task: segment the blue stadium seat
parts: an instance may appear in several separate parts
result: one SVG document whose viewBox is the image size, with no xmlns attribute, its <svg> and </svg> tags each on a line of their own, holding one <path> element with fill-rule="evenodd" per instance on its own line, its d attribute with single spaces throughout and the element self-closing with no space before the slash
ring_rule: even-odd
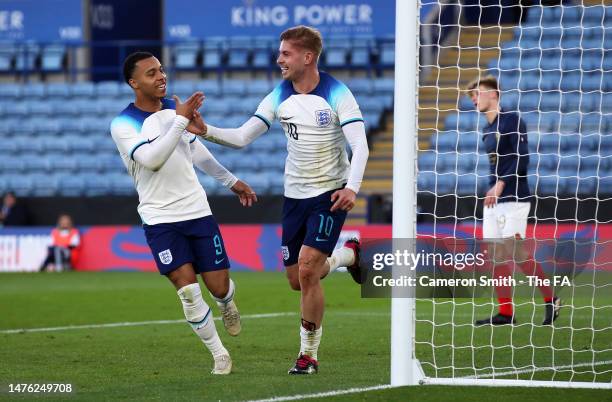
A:
<svg viewBox="0 0 612 402">
<path fill-rule="evenodd" d="M 254 173 L 246 172 L 239 176 L 245 181 L 252 187 L 254 191 L 260 194 L 265 194 L 269 192 L 270 188 L 270 180 L 267 175 L 260 173 Z"/>
<path fill-rule="evenodd" d="M 246 88 L 247 94 L 252 96 L 256 96 L 260 98 L 260 100 L 270 92 L 272 91 L 274 85 L 271 81 L 265 80 L 254 80 L 248 84 Z"/>
<path fill-rule="evenodd" d="M 569 114 L 562 114 L 561 116 L 559 128 L 561 133 L 570 133 L 570 134 L 579 132 L 580 119 L 580 115 L 577 113 L 571 113 Z"/>
<path fill-rule="evenodd" d="M 14 62 L 15 58 L 16 48 L 14 43 L 9 41 L 0 41 L 0 72 L 8 72 L 12 70 L 14 66 Z"/>
<path fill-rule="evenodd" d="M 552 175 L 545 176 L 539 176 L 536 181 L 536 193 L 542 196 L 547 195 L 556 196 L 565 192 L 565 182 L 561 180 L 558 176 Z"/>
<path fill-rule="evenodd" d="M 228 79 L 223 81 L 223 92 L 224 96 L 243 96 L 246 92 L 247 82 L 240 80 Z"/>
<path fill-rule="evenodd" d="M 204 40 L 203 49 L 203 67 L 207 69 L 217 69 L 222 65 L 225 52 L 225 46 L 227 39 L 223 37 L 209 37 Z"/>
<path fill-rule="evenodd" d="M 353 67 L 357 67 L 362 68 L 371 66 L 371 50 L 372 46 L 365 41 L 360 41 L 353 43 L 352 48 L 350 52 L 350 65 Z M 371 41 L 374 42 L 373 38 Z"/>
<path fill-rule="evenodd" d="M 241 158 L 235 160 L 233 164 L 233 168 L 237 170 L 248 171 L 258 171 L 260 168 L 260 163 L 258 158 L 245 156 L 244 152 Z"/>
<path fill-rule="evenodd" d="M 198 58 L 201 50 L 201 46 L 200 42 L 194 41 L 190 41 L 177 44 L 174 48 L 174 64 L 176 69 L 183 70 L 190 70 L 195 69 L 198 65 Z"/>
<path fill-rule="evenodd" d="M 21 155 L 21 157 L 25 167 L 25 170 L 30 173 L 50 173 L 52 172 L 50 163 L 45 155 L 43 155 L 32 153 L 26 153 Z"/>
<path fill-rule="evenodd" d="M 101 169 L 101 163 L 98 157 L 76 157 L 77 169 L 78 173 L 90 173 L 99 172 Z"/>
<path fill-rule="evenodd" d="M 251 37 L 245 36 L 234 36 L 230 38 L 229 42 L 228 55 L 228 66 L 232 68 L 237 68 L 241 69 L 249 67 L 250 48 L 251 50 L 252 44 Z"/>
<path fill-rule="evenodd" d="M 213 195 L 217 194 L 220 190 L 220 184 L 218 181 L 202 172 L 198 171 L 197 174 L 200 183 L 204 189 L 207 195 Z"/>
<path fill-rule="evenodd" d="M 47 85 L 46 92 L 48 97 L 61 99 L 66 98 L 70 96 L 69 87 L 67 84 L 61 83 L 49 83 Z"/>
<path fill-rule="evenodd" d="M 132 195 L 137 193 L 135 188 L 133 179 L 126 173 L 121 174 L 112 174 L 108 175 L 109 180 L 111 185 L 111 190 L 112 194 L 125 196 L 126 195 Z"/>
<path fill-rule="evenodd" d="M 182 100 L 184 100 L 190 96 L 195 92 L 196 82 L 188 80 L 178 80 L 173 82 L 170 88 L 168 93 L 173 95 L 177 95 Z"/>
<path fill-rule="evenodd" d="M 426 150 L 424 151 L 420 151 L 418 155 L 418 166 L 419 172 L 428 171 L 436 171 L 436 167 L 437 155 L 434 151 Z"/>
<path fill-rule="evenodd" d="M 69 91 L 72 97 L 79 98 L 85 98 L 91 101 L 91 99 L 95 94 L 95 85 L 91 82 L 77 82 L 69 85 Z"/>
<path fill-rule="evenodd" d="M 440 152 L 456 151 L 457 147 L 458 137 L 458 132 L 453 130 L 448 131 L 441 131 L 437 134 L 432 137 L 432 144 L 431 148 Z"/>
<path fill-rule="evenodd" d="M 28 100 L 34 98 L 44 98 L 46 95 L 46 88 L 45 84 L 41 83 L 31 83 L 23 85 L 23 91 L 22 96 Z"/>
<path fill-rule="evenodd" d="M 57 193 L 58 189 L 58 183 L 57 179 L 53 175 L 47 174 L 42 174 L 39 173 L 35 174 L 30 174 L 29 177 L 32 183 L 32 188 L 30 194 L 36 197 L 49 197 L 53 196 Z"/>
<path fill-rule="evenodd" d="M 101 170 L 106 173 L 110 173 L 127 174 L 126 169 L 118 153 L 117 154 L 116 150 L 114 154 L 108 153 L 98 156 L 98 160 L 100 161 Z"/>
<path fill-rule="evenodd" d="M 74 173 L 77 169 L 76 160 L 63 154 L 55 153 L 48 156 L 51 171 L 55 173 Z"/>
<path fill-rule="evenodd" d="M 394 91 L 394 79 L 390 78 L 380 78 L 373 81 L 373 92 L 376 94 L 382 95 L 386 94 L 393 95 Z"/>
<path fill-rule="evenodd" d="M 395 60 L 395 45 L 394 41 L 386 41 L 380 44 L 380 62 L 382 66 L 394 66 Z"/>
<path fill-rule="evenodd" d="M 196 82 L 194 90 L 201 91 L 207 96 L 218 96 L 222 94 L 221 86 L 218 80 L 214 80 L 208 79 L 210 80 L 204 80 Z"/>
<path fill-rule="evenodd" d="M 66 46 L 62 44 L 51 44 L 43 48 L 41 56 L 41 69 L 45 72 L 54 72 L 61 71 L 63 67 L 64 60 L 66 56 Z"/>
<path fill-rule="evenodd" d="M 417 176 L 417 191 L 422 192 L 434 193 L 435 191 L 436 174 L 433 172 L 419 172 Z"/>
<path fill-rule="evenodd" d="M 479 195 L 479 186 L 480 178 L 476 174 L 472 173 L 467 173 L 465 174 L 459 174 L 457 180 L 457 193 L 460 195 Z"/>
<path fill-rule="evenodd" d="M 606 176 L 604 177 L 600 177 L 598 181 L 598 194 L 603 195 L 603 194 L 608 195 L 612 195 L 612 176 Z"/>
<path fill-rule="evenodd" d="M 17 197 L 25 197 L 31 195 L 34 186 L 31 178 L 26 176 L 18 175 L 6 175 L 7 181 L 7 188 L 14 192 Z"/>
<path fill-rule="evenodd" d="M 104 196 L 109 194 L 111 189 L 111 183 L 109 179 L 106 175 L 102 175 L 98 173 L 92 174 L 85 174 L 78 176 L 83 179 L 84 183 L 84 194 L 87 196 Z"/>
<path fill-rule="evenodd" d="M 352 92 L 355 96 L 362 95 L 370 95 L 373 91 L 373 85 L 372 80 L 368 79 L 353 79 L 346 83 L 348 87 Z"/>
<path fill-rule="evenodd" d="M 33 71 L 37 69 L 37 64 L 39 60 L 40 54 L 40 47 L 37 43 L 30 41 L 25 43 L 17 46 L 17 50 L 15 60 L 15 66 L 16 70 L 21 71 Z"/>
<path fill-rule="evenodd" d="M 19 150 L 18 145 L 12 138 L 6 138 L 0 137 L 0 156 L 4 157 L 9 156 L 15 155 Z"/>
<path fill-rule="evenodd" d="M 28 105 L 29 111 L 31 116 L 36 117 L 44 117 L 53 115 L 53 110 L 52 105 L 48 103 L 43 101 L 37 101 L 33 102 L 29 102 Z"/>
<path fill-rule="evenodd" d="M 436 194 L 456 194 L 457 178 L 457 173 L 438 173 L 436 179 Z"/>
<path fill-rule="evenodd" d="M 21 97 L 22 93 L 23 86 L 18 84 L 1 84 L 0 87 L 0 97 L 3 99 L 9 99 L 13 98 L 13 99 Z"/>
<path fill-rule="evenodd" d="M 258 36 L 253 39 L 252 60 L 252 66 L 255 68 L 267 68 L 273 66 L 273 44 L 276 45 L 276 39 L 272 36 Z"/>
<path fill-rule="evenodd" d="M 120 93 L 119 83 L 115 81 L 101 81 L 96 84 L 95 91 L 96 95 L 100 98 L 111 98 L 118 97 Z"/>
<path fill-rule="evenodd" d="M 458 151 L 462 153 L 467 152 L 478 152 L 479 141 L 479 137 L 477 132 L 472 131 L 470 132 L 464 132 L 460 133 L 458 140 Z"/>
<path fill-rule="evenodd" d="M 85 181 L 82 176 L 70 175 L 64 175 L 59 177 L 58 182 L 58 191 L 60 195 L 69 197 L 85 195 L 85 190 L 86 188 Z"/>
<path fill-rule="evenodd" d="M 28 115 L 30 111 L 27 103 L 22 101 L 23 102 L 13 102 L 5 104 L 4 108 L 4 112 L 8 115 L 13 117 L 22 118 Z"/>
<path fill-rule="evenodd" d="M 68 143 L 70 151 L 75 154 L 75 158 L 80 159 L 81 157 L 85 157 L 89 156 L 91 152 L 97 151 L 94 143 L 91 138 L 87 138 L 82 136 L 73 136 L 69 137 L 64 137 Z"/>
<path fill-rule="evenodd" d="M 544 135 L 541 135 L 538 148 L 538 152 L 543 153 L 558 153 L 560 148 L 560 139 L 559 135 L 552 133 Z"/>
</svg>

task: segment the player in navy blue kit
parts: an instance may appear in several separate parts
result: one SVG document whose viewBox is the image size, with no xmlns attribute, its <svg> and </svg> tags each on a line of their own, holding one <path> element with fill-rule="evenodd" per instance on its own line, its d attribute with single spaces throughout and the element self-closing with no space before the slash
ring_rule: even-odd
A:
<svg viewBox="0 0 612 402">
<path fill-rule="evenodd" d="M 487 76 L 471 82 L 468 86 L 468 93 L 477 110 L 485 114 L 488 124 L 484 127 L 482 140 L 490 162 L 489 188 L 484 199 L 483 222 L 483 239 L 497 244 L 496 248 L 491 247 L 489 255 L 494 256 L 494 275 L 505 277 L 512 276 L 512 267 L 506 266 L 505 261 L 513 261 L 527 275 L 537 276 L 541 279 L 546 278 L 540 264 L 528 255 L 520 243 L 526 236 L 527 223 L 532 199 L 527 178 L 529 162 L 529 154 L 526 127 L 517 112 L 503 110 L 500 106 L 500 93 L 497 79 L 492 76 Z M 499 313 L 491 317 L 476 321 L 476 325 L 502 325 L 515 323 L 511 287 L 497 287 Z M 545 306 L 545 317 L 542 325 L 551 325 L 558 316 L 561 304 L 559 298 L 555 297 L 550 287 L 542 285 L 540 289 L 544 298 Z"/>
<path fill-rule="evenodd" d="M 126 107 L 111 123 L 111 133 L 126 168 L 134 180 L 139 197 L 138 212 L 142 220 L 145 234 L 160 273 L 168 277 L 177 290 L 186 318 L 198 336 L 210 351 L 215 361 L 213 374 L 230 374 L 232 367 L 230 355 L 221 342 L 216 330 L 211 309 L 203 299 L 197 277 L 199 273 L 219 308 L 227 331 L 233 337 L 241 331 L 240 316 L 234 302 L 235 286 L 229 275 L 229 262 L 219 229 L 212 215 L 205 192 L 194 171 L 194 165 L 219 181 L 236 193 L 244 206 L 249 206 L 257 199 L 251 188 L 222 167 L 194 134 L 190 123 L 203 101 L 203 94 L 197 91 L 183 103 L 176 97 L 172 100 L 166 99 L 166 75 L 158 59 L 148 52 L 137 52 L 127 57 L 124 63 L 125 80 L 135 93 L 135 101 Z"/>
</svg>

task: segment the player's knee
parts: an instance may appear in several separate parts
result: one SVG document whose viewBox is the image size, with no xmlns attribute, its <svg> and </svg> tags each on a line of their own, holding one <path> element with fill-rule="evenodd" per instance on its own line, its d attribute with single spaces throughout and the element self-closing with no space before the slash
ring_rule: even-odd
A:
<svg viewBox="0 0 612 402">
<path fill-rule="evenodd" d="M 320 275 L 317 271 L 316 266 L 316 261 L 312 258 L 307 256 L 305 257 L 300 257 L 299 262 L 299 281 L 302 285 L 311 283 L 316 282 L 320 279 Z"/>
<path fill-rule="evenodd" d="M 301 289 L 299 278 L 299 277 L 296 276 L 296 277 L 289 278 L 288 281 L 291 289 L 296 291 L 300 291 Z"/>
<path fill-rule="evenodd" d="M 220 299 L 224 298 L 228 293 L 229 289 L 229 287 L 227 283 L 217 285 L 207 286 L 210 293 L 213 296 Z"/>
</svg>

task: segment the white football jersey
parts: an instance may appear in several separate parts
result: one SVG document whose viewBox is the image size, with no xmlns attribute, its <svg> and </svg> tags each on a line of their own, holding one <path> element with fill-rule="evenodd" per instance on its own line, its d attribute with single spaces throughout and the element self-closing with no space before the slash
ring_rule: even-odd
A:
<svg viewBox="0 0 612 402">
<path fill-rule="evenodd" d="M 190 145 L 197 137 L 185 131 L 171 155 L 158 171 L 152 171 L 133 160 L 133 153 L 142 145 L 153 142 L 156 138 L 170 129 L 175 119 L 174 101 L 163 99 L 163 110 L 155 113 L 144 112 L 131 104 L 111 122 L 111 133 L 124 163 L 135 184 L 139 197 L 138 212 L 144 224 L 154 224 L 176 222 L 199 218 L 211 215 L 211 210 L 204 190 L 199 182 L 193 167 Z"/>
<path fill-rule="evenodd" d="M 298 94 L 290 81 L 284 81 L 262 100 L 255 114 L 270 127 L 273 120 L 278 119 L 286 134 L 288 155 L 285 166 L 285 197 L 300 199 L 315 197 L 325 192 L 342 187 L 347 182 L 350 166 L 346 150 L 346 139 L 341 129 L 344 125 L 363 120 L 358 104 L 347 86 L 326 73 L 320 71 L 320 82 L 314 90 L 307 94 Z"/>
</svg>

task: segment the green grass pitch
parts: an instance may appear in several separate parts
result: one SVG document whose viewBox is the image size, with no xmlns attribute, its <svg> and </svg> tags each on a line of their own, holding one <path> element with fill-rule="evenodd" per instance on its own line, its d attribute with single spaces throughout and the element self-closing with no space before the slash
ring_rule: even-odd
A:
<svg viewBox="0 0 612 402">
<path fill-rule="evenodd" d="M 282 273 L 233 273 L 237 288 L 237 302 L 243 316 L 243 330 L 238 338 L 228 337 L 218 320 L 217 328 L 234 361 L 234 374 L 225 377 L 211 376 L 212 358 L 185 322 L 93 328 L 74 328 L 56 331 L 6 333 L 7 329 L 34 328 L 183 319 L 177 296 L 169 282 L 156 274 L 134 273 L 69 273 L 65 274 L 0 274 L 0 400 L 186 400 L 234 401 L 309 394 L 385 384 L 389 382 L 389 299 L 360 299 L 360 291 L 347 274 L 337 273 L 325 279 L 326 310 L 323 338 L 319 353 L 320 371 L 318 375 L 294 377 L 287 374 L 299 348 L 299 295 L 289 289 Z M 611 309 L 575 308 L 570 318 L 569 309 L 557 322 L 557 329 L 537 328 L 532 331 L 529 325 L 492 329 L 471 327 L 472 306 L 448 303 L 436 304 L 434 326 L 430 322 L 433 310 L 431 301 L 419 301 L 416 308 L 419 321 L 417 328 L 417 352 L 428 375 L 437 374 L 429 363 L 436 362 L 438 376 L 452 375 L 451 365 L 464 368 L 455 371 L 456 376 L 487 373 L 493 364 L 505 371 L 512 367 L 578 364 L 595 360 L 609 363 L 594 366 L 600 374 L 577 374 L 573 380 L 610 382 L 612 377 L 612 352 L 594 354 L 585 348 L 593 341 L 597 348 L 612 350 Z M 323 398 L 327 400 L 428 401 L 452 400 L 541 401 L 612 401 L 611 392 L 598 390 L 420 386 L 357 393 Z M 71 394 L 8 394 L 8 383 L 71 383 L 75 391 Z M 541 307 L 534 308 L 530 302 L 520 302 L 517 311 L 519 322 L 541 319 Z M 570 371 L 557 370 L 518 374 L 519 378 L 566 380 Z M 612 305 L 612 296 L 602 296 L 596 299 L 601 306 Z M 486 299 L 476 315 L 488 314 L 492 307 Z M 576 328 L 595 326 L 609 329 L 600 331 L 572 330 L 570 325 Z M 589 306 L 590 300 L 575 299 L 574 306 Z M 256 314 L 271 314 L 267 316 L 248 318 Z M 531 344 L 539 347 L 535 356 Z M 582 366 L 575 371 L 593 370 Z M 515 373 L 503 378 L 517 378 Z M 456 325 L 449 325 L 453 316 Z"/>
</svg>

